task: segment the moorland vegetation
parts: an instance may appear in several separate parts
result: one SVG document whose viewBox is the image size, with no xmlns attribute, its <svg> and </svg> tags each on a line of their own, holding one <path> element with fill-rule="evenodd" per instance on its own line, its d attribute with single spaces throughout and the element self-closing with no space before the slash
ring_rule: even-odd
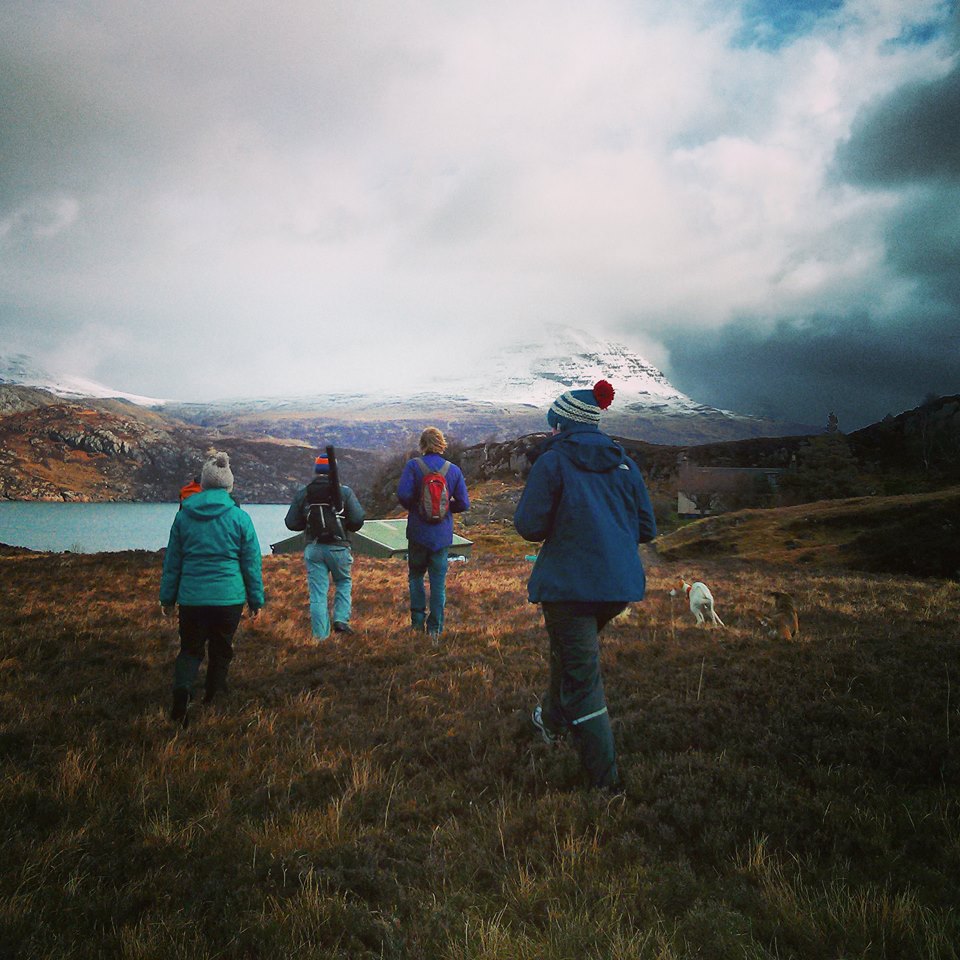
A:
<svg viewBox="0 0 960 960">
<path fill-rule="evenodd" d="M 0 955 L 12 958 L 448 958 L 457 959 L 676 958 L 957 958 L 960 939 L 960 585 L 954 580 L 851 570 L 838 552 L 801 563 L 759 549 L 648 554 L 649 595 L 605 631 L 602 656 L 625 792 L 614 796 L 583 791 L 573 751 L 545 746 L 533 733 L 528 715 L 547 678 L 546 641 L 537 609 L 524 599 L 530 549 L 502 522 L 470 528 L 474 556 L 450 568 L 446 633 L 438 646 L 406 629 L 406 572 L 403 562 L 356 558 L 353 636 L 339 643 L 311 643 L 302 560 L 289 556 L 265 557 L 266 611 L 241 627 L 228 699 L 194 711 L 186 731 L 166 717 L 177 630 L 156 608 L 161 559 L 156 554 L 44 555 L 8 549 L 0 558 L 0 811 Z M 668 589 L 678 575 L 710 582 L 726 630 L 700 628 Z M 760 623 L 771 608 L 770 590 L 791 592 L 800 610 L 801 633 L 795 641 L 771 640 Z"/>
</svg>

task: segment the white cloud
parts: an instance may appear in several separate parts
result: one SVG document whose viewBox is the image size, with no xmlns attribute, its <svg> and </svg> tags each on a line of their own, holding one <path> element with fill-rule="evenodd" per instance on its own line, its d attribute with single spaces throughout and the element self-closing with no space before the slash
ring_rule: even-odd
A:
<svg viewBox="0 0 960 960">
<path fill-rule="evenodd" d="M 423 324 L 441 326 L 463 350 L 545 321 L 620 332 L 670 371 L 666 332 L 716 329 L 744 314 L 775 320 L 792 312 L 901 306 L 909 287 L 884 264 L 882 230 L 890 197 L 860 193 L 830 181 L 830 160 L 861 108 L 906 81 L 942 74 L 950 57 L 938 44 L 890 45 L 906 26 L 943 13 L 934 0 L 911 4 L 852 0 L 820 26 L 774 50 L 738 46 L 736 5 L 517 0 L 480 5 L 442 2 L 246 2 L 144 6 L 101 0 L 79 7 L 37 1 L 30 9 L 12 4 L 0 16 L 0 56 L 14 67 L 8 91 L 18 109 L 9 159 L 1 162 L 0 241 L 6 255 L 0 276 L 9 303 L 0 325 L 26 336 L 29 317 L 97 344 L 77 374 L 122 376 L 129 391 L 172 396 L 233 389 L 239 378 L 277 392 L 316 368 L 305 352 L 324 341 L 329 380 L 383 379 L 406 367 L 443 362 L 447 353 L 420 359 L 408 352 Z M 390 358 L 380 367 L 369 361 L 369 342 Z"/>
</svg>

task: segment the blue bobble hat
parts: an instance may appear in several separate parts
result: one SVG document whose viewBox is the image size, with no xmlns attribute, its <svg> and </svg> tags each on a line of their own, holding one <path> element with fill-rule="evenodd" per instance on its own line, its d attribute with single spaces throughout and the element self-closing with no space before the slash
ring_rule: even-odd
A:
<svg viewBox="0 0 960 960">
<path fill-rule="evenodd" d="M 567 391 L 557 398 L 548 410 L 547 419 L 550 426 L 564 429 L 574 424 L 599 425 L 601 412 L 609 407 L 615 395 L 614 389 L 608 381 L 600 380 L 590 389 L 581 389 Z"/>
<path fill-rule="evenodd" d="M 318 456 L 315 461 L 314 473 L 318 475 L 324 475 L 329 474 L 330 467 L 328 458 L 325 456 Z"/>
</svg>

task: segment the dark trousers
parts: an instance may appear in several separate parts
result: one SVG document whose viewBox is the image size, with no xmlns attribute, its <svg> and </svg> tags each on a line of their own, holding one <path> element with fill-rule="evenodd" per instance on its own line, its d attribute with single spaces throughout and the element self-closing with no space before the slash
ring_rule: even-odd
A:
<svg viewBox="0 0 960 960">
<path fill-rule="evenodd" d="M 542 704 L 543 716 L 547 728 L 556 733 L 570 732 L 578 749 L 581 763 L 593 787 L 616 787 L 619 782 L 613 738 L 600 669 L 599 633 L 605 625 L 626 607 L 626 602 L 543 602 L 541 606 L 550 642 L 550 684 Z"/>
<path fill-rule="evenodd" d="M 205 684 L 207 695 L 212 695 L 225 688 L 229 665 L 233 655 L 233 637 L 238 627 L 243 609 L 243 604 L 224 606 L 179 606 L 179 621 L 180 651 L 176 659 L 174 669 L 174 689 L 192 690 L 206 651 L 209 655 Z"/>
</svg>

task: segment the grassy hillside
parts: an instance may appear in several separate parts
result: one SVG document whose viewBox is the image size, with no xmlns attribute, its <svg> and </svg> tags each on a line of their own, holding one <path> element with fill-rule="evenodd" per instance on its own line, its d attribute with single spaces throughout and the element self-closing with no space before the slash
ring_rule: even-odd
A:
<svg viewBox="0 0 960 960">
<path fill-rule="evenodd" d="M 728 557 L 764 563 L 788 563 L 816 567 L 844 567 L 865 571 L 960 578 L 960 486 L 925 494 L 823 501 L 776 509 L 740 511 L 696 521 L 657 540 L 660 556 L 675 560 Z"/>
<path fill-rule="evenodd" d="M 608 629 L 602 654 L 626 793 L 616 797 L 581 792 L 576 757 L 568 748 L 551 749 L 534 737 L 527 716 L 546 679 L 545 638 L 537 608 L 524 602 L 529 548 L 503 527 L 471 530 L 477 556 L 450 569 L 448 631 L 439 647 L 405 629 L 406 582 L 403 562 L 356 559 L 354 638 L 318 646 L 309 641 L 306 587 L 299 557 L 265 558 L 269 606 L 259 621 L 241 627 L 229 700 L 196 710 L 186 732 L 166 719 L 176 630 L 156 609 L 160 557 L 145 553 L 88 556 L 9 553 L 0 558 L 0 824 L 0 956 L 7 958 L 531 958 L 955 958 L 960 937 L 960 641 L 958 584 L 727 560 L 652 560 L 649 598 Z M 680 571 L 712 584 L 726 631 L 700 629 L 667 589 Z M 800 642 L 771 641 L 758 628 L 773 588 L 792 592 L 801 611 Z"/>
</svg>

